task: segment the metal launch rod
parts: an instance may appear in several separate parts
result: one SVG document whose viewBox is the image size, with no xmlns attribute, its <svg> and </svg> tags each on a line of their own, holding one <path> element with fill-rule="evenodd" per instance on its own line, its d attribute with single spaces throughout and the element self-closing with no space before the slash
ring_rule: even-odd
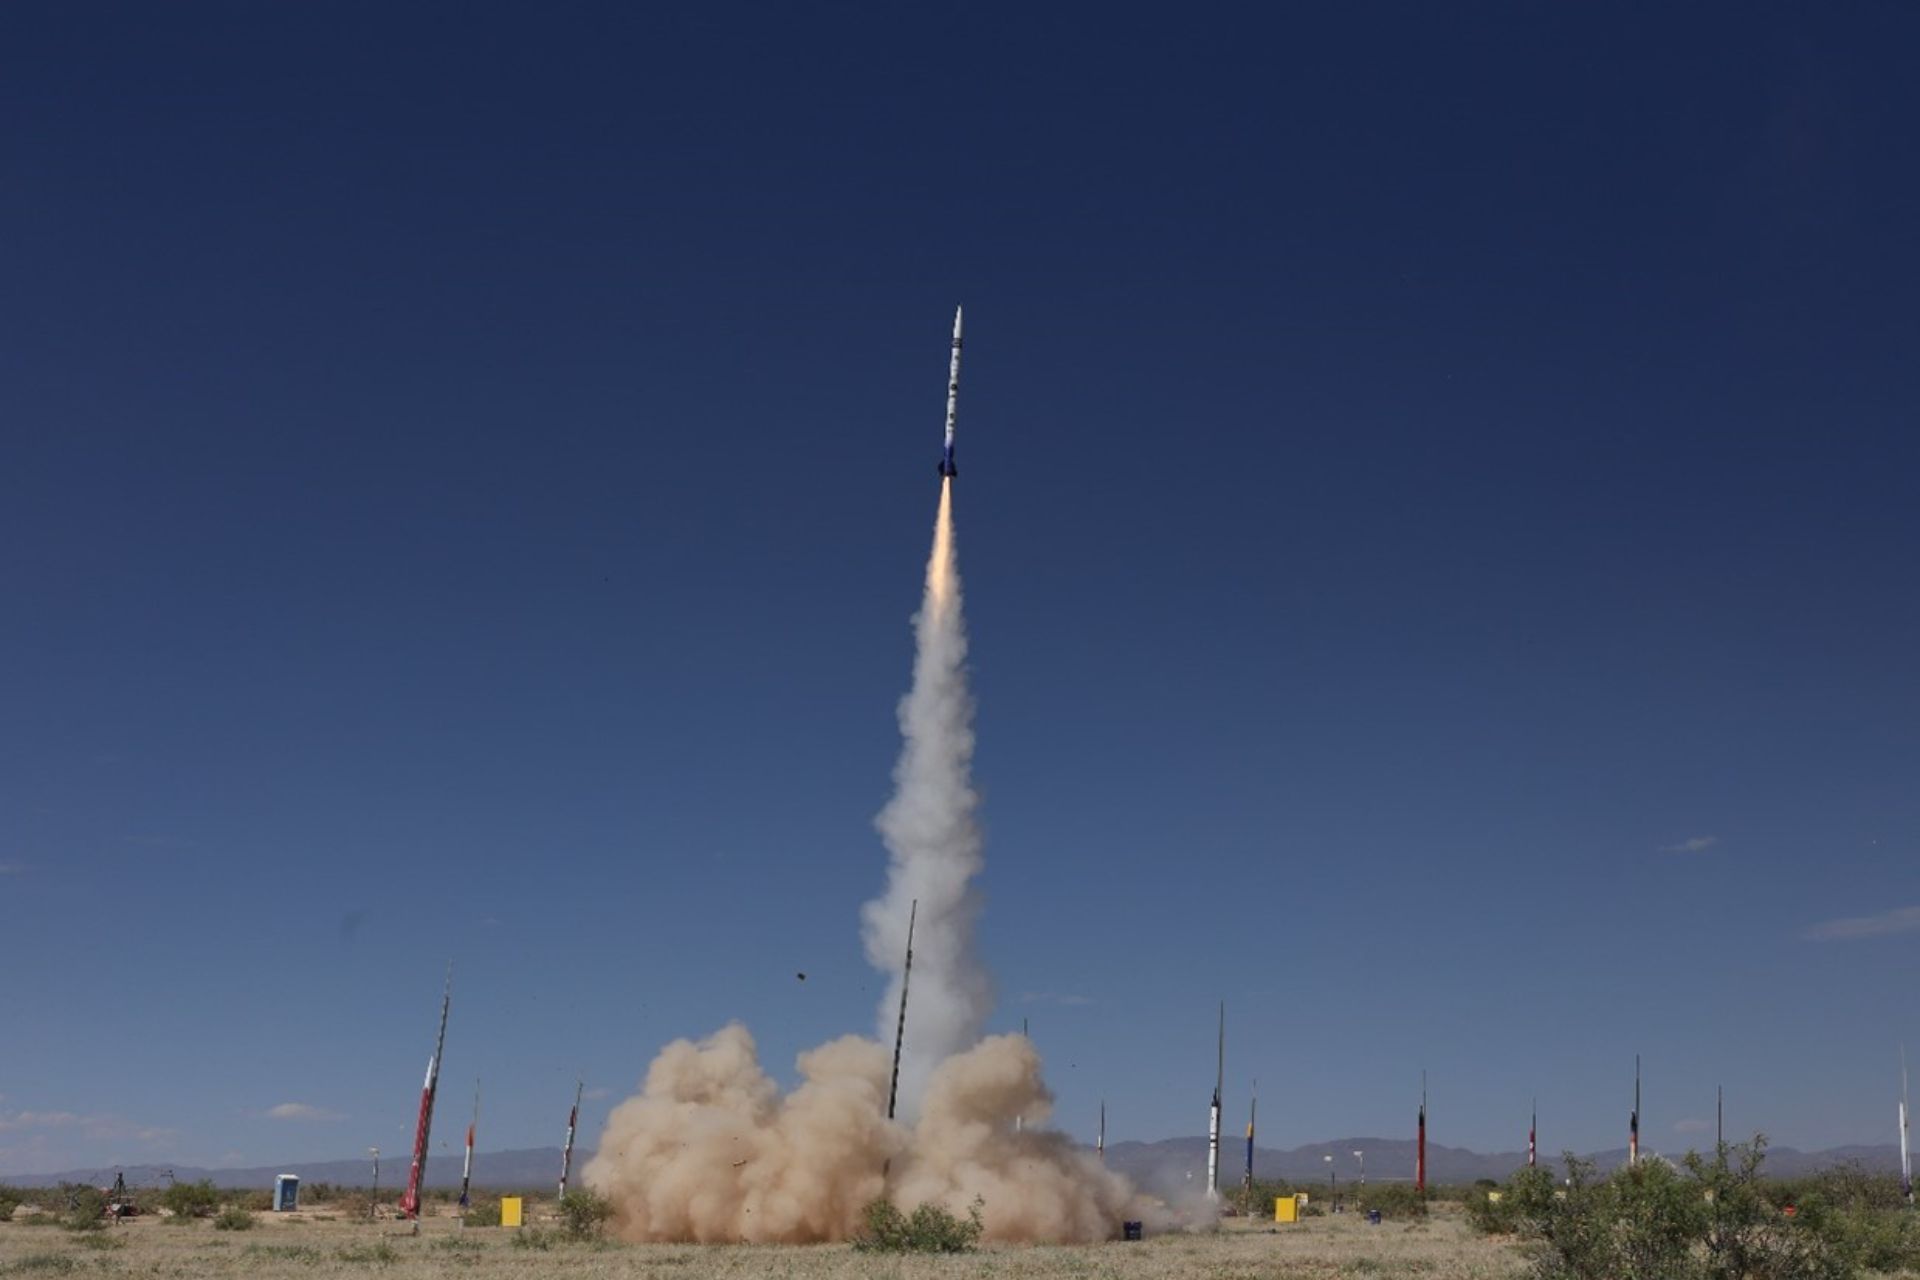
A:
<svg viewBox="0 0 1920 1280">
<path fill-rule="evenodd" d="M 913 953 L 912 943 L 917 914 L 917 899 L 913 899 L 911 906 L 900 1002 L 894 1050 L 887 1116 L 890 1121 L 894 1119 L 896 1114 L 898 1086 L 904 1038 L 908 993 Z"/>
</svg>

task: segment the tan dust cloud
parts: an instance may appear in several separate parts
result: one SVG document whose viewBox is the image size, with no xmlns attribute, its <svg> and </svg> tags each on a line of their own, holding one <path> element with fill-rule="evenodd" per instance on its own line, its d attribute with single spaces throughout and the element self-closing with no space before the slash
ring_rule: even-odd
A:
<svg viewBox="0 0 1920 1280">
<path fill-rule="evenodd" d="M 875 1041 L 849 1036 L 802 1054 L 797 1062 L 803 1083 L 784 1096 L 760 1066 L 750 1032 L 734 1023 L 698 1044 L 681 1039 L 664 1048 L 649 1069 L 642 1092 L 614 1109 L 584 1179 L 615 1204 L 614 1231 L 632 1241 L 799 1243 L 844 1240 L 859 1231 L 863 1206 L 883 1195 L 904 1209 L 931 1202 L 963 1216 L 978 1197 L 988 1239 L 1008 1241 L 1094 1241 L 1111 1237 L 1126 1218 L 1159 1218 L 1162 1210 L 1062 1134 L 1041 1130 L 1051 1104 L 1032 1045 L 1022 1036 L 989 1037 L 934 1069 L 918 1121 L 912 1127 L 885 1120 L 890 1051 Z"/>
</svg>

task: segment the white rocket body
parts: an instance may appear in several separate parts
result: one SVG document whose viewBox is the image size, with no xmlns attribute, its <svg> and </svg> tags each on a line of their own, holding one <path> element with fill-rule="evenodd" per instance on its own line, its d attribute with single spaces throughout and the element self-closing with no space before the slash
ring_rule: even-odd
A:
<svg viewBox="0 0 1920 1280">
<path fill-rule="evenodd" d="M 1208 1199 L 1217 1200 L 1219 1196 L 1219 1176 L 1221 1121 L 1221 1107 L 1219 1097 L 1216 1093 L 1210 1110 L 1207 1185 Z"/>
<path fill-rule="evenodd" d="M 1909 1143 L 1909 1122 L 1907 1102 L 1903 1099 L 1899 1106 L 1898 1115 L 1900 1148 L 1901 1182 L 1903 1193 L 1911 1204 L 1914 1198 L 1911 1159 Z"/>
<path fill-rule="evenodd" d="M 963 340 L 962 308 L 956 307 L 951 350 L 949 380 L 943 450 L 938 469 L 941 476 L 950 478 L 958 475 L 955 459 L 955 441 L 957 418 L 957 402 Z"/>
</svg>

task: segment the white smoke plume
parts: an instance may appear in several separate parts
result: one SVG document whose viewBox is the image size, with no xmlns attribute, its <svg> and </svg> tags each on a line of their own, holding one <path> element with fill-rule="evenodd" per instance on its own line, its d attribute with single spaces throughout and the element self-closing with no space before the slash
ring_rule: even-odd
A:
<svg viewBox="0 0 1920 1280">
<path fill-rule="evenodd" d="M 1125 1218 L 1163 1220 L 1164 1211 L 1064 1135 L 1039 1129 L 1052 1104 L 1030 1041 L 1020 1036 L 990 1037 L 941 1064 L 931 1073 L 917 1125 L 909 1127 L 885 1119 L 891 1051 L 877 1041 L 848 1036 L 799 1056 L 800 1085 L 784 1097 L 761 1068 L 750 1033 L 736 1023 L 697 1044 L 681 1039 L 663 1049 L 650 1068 L 641 1093 L 615 1108 L 584 1179 L 615 1204 L 614 1230 L 630 1241 L 801 1243 L 843 1240 L 859 1231 L 863 1206 L 883 1195 L 905 1208 L 931 1202 L 963 1216 L 978 1199 L 988 1240 L 1093 1242 L 1111 1237 Z"/>
<path fill-rule="evenodd" d="M 991 985 L 972 948 L 978 901 L 971 883 L 983 865 L 970 768 L 974 744 L 949 480 L 943 485 L 921 609 L 916 618 L 917 651 L 912 687 L 898 711 L 905 744 L 895 770 L 896 794 L 875 821 L 890 854 L 887 890 L 862 910 L 869 961 L 894 978 L 879 1011 L 879 1038 L 844 1037 L 799 1056 L 800 1085 L 784 1096 L 759 1064 L 752 1036 L 737 1023 L 696 1044 L 682 1039 L 660 1051 L 639 1094 L 615 1108 L 584 1178 L 614 1204 L 614 1229 L 626 1240 L 791 1243 L 843 1240 L 859 1231 L 864 1206 L 882 1196 L 905 1210 L 931 1203 L 963 1215 L 978 1199 L 988 1240 L 1089 1242 L 1109 1238 L 1127 1218 L 1165 1222 L 1167 1212 L 1062 1134 L 1041 1128 L 1053 1108 L 1032 1043 L 1023 1036 L 979 1037 L 991 1007 Z M 910 906 L 918 904 L 898 1120 L 888 1116 L 891 1056 Z"/>
<path fill-rule="evenodd" d="M 895 1032 L 911 906 L 918 903 L 913 939 L 916 957 L 901 1068 L 900 1115 L 913 1116 L 934 1066 L 978 1040 L 992 1007 L 992 984 L 974 953 L 973 934 L 980 903 L 971 883 L 984 864 L 970 769 L 974 747 L 972 698 L 967 687 L 961 586 L 954 543 L 951 481 L 944 481 L 920 610 L 915 620 L 917 648 L 911 689 L 898 707 L 904 746 L 894 771 L 895 794 L 875 820 L 890 855 L 886 890 L 863 908 L 863 933 L 868 961 L 892 977 L 877 1014 L 879 1039 L 890 1042 Z"/>
</svg>

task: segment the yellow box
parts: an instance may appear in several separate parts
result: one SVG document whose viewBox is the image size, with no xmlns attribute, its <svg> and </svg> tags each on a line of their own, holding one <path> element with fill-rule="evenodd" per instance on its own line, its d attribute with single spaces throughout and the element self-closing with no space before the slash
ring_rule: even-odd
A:
<svg viewBox="0 0 1920 1280">
<path fill-rule="evenodd" d="M 519 1228 L 523 1225 L 523 1197 L 502 1197 L 500 1204 L 502 1226 Z"/>
<path fill-rule="evenodd" d="M 1278 1223 L 1293 1223 L 1298 1221 L 1298 1205 L 1295 1197 L 1277 1197 L 1274 1202 L 1274 1221 Z"/>
</svg>

